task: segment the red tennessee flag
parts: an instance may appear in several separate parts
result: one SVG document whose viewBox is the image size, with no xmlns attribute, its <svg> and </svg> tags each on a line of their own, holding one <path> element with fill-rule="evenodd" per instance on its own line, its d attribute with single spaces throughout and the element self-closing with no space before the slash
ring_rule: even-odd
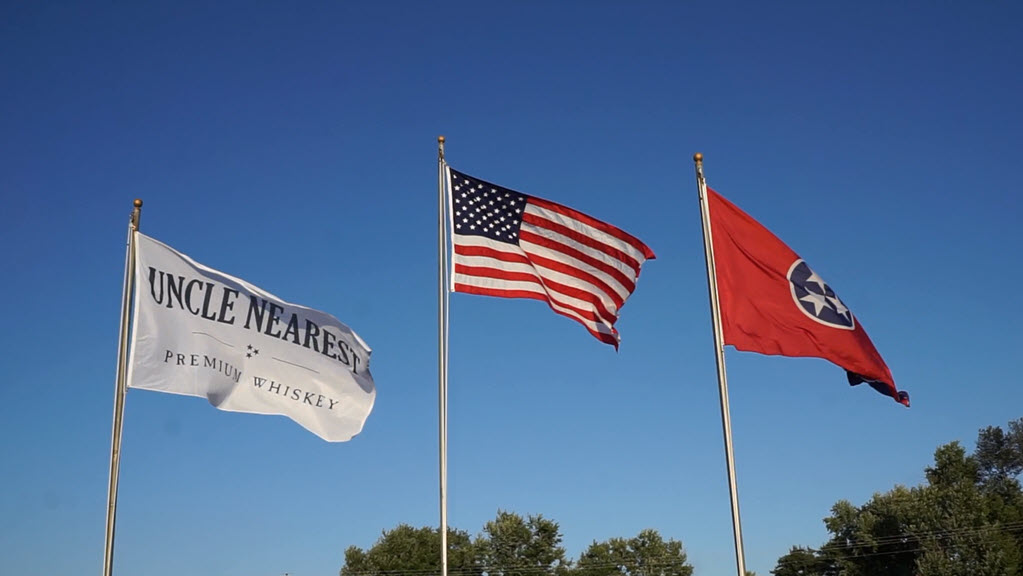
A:
<svg viewBox="0 0 1023 576">
<path fill-rule="evenodd" d="M 890 371 L 858 321 L 826 282 L 819 276 L 791 249 L 756 220 L 712 190 L 707 188 L 716 274 L 721 309 L 724 343 L 740 350 L 772 355 L 823 358 L 845 369 L 850 384 L 866 383 L 908 407 L 908 394 L 896 388 Z"/>
</svg>

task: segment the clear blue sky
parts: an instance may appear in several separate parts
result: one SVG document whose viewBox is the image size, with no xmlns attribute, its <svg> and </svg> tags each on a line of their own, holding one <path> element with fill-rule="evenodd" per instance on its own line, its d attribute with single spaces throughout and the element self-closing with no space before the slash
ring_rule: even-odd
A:
<svg viewBox="0 0 1023 576">
<path fill-rule="evenodd" d="M 127 219 L 132 198 L 143 197 L 142 230 L 208 265 L 240 276 L 284 298 L 332 312 L 372 345 L 378 400 L 362 434 L 347 444 L 327 444 L 284 418 L 218 412 L 202 400 L 133 390 L 127 396 L 115 571 L 118 575 L 335 575 L 348 545 L 370 546 L 385 528 L 438 523 L 436 419 L 436 136 L 447 135 L 450 165 L 470 174 L 575 207 L 635 234 L 656 250 L 618 324 L 623 338 L 620 354 L 538 302 L 451 296 L 450 524 L 474 533 L 501 508 L 558 520 L 573 558 L 591 542 L 651 528 L 684 542 L 699 576 L 734 574 L 731 531 L 692 153 L 705 153 L 708 183 L 777 233 L 827 280 L 860 319 L 914 405 L 908 410 L 865 387 L 849 389 L 841 370 L 823 361 L 728 352 L 734 438 L 749 567 L 764 576 L 790 545 L 818 545 L 827 538 L 821 520 L 838 498 L 859 503 L 897 483 L 918 484 L 935 446 L 1023 416 L 1018 292 L 1023 276 L 1019 162 L 1023 148 L 1023 8 L 1017 3 L 942 3 L 466 2 L 407 2 L 305 4 L 205 3 L 5 3 L 0 10 L 0 254 L 4 260 L 0 433 L 0 573 L 23 575 L 97 574 L 101 567 L 118 318 Z"/>
</svg>

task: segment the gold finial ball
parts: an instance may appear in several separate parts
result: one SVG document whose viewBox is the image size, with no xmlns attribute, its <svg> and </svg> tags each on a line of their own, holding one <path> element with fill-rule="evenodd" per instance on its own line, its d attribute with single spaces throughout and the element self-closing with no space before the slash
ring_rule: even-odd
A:
<svg viewBox="0 0 1023 576">
<path fill-rule="evenodd" d="M 438 137 L 438 142 L 442 144 L 445 142 L 445 136 L 441 135 L 439 136 Z"/>
<path fill-rule="evenodd" d="M 703 154 L 698 152 L 693 155 L 693 161 L 699 163 L 703 161 Z"/>
<path fill-rule="evenodd" d="M 141 208 L 144 202 L 140 199 L 135 199 L 133 202 L 133 206 L 136 208 Z"/>
</svg>

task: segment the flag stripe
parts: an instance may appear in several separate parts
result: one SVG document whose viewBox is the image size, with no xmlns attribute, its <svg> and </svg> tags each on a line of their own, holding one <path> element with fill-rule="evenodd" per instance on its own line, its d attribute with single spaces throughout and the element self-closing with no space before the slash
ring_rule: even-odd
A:
<svg viewBox="0 0 1023 576">
<path fill-rule="evenodd" d="M 639 252 L 643 259 L 654 259 L 655 255 L 652 250 L 637 238 L 614 226 L 598 220 L 571 208 L 536 197 L 530 197 L 530 203 L 547 210 L 567 216 L 590 227 L 610 235 L 627 244 Z"/>
<path fill-rule="evenodd" d="M 622 273 L 627 278 L 634 282 L 637 276 L 635 268 L 630 264 L 601 251 L 593 249 L 576 240 L 556 231 L 538 227 L 531 224 L 524 224 L 519 232 L 521 247 L 523 236 L 526 241 L 539 242 L 542 237 L 544 242 L 549 244 L 549 248 L 561 252 L 567 256 L 571 256 L 571 252 L 575 251 L 599 262 L 603 262 Z"/>
<path fill-rule="evenodd" d="M 536 252 L 529 251 L 528 255 L 530 260 L 541 267 L 564 275 L 587 284 L 600 291 L 598 295 L 601 300 L 608 299 L 616 310 L 624 303 L 624 299 L 619 296 L 616 291 L 600 278 L 580 268 L 543 256 Z"/>
<path fill-rule="evenodd" d="M 562 264 L 571 260 L 550 258 L 550 267 L 540 263 L 539 260 L 546 260 L 546 254 L 535 258 L 533 249 L 528 253 L 519 247 L 508 243 L 495 241 L 481 236 L 462 236 L 455 239 L 459 242 L 454 247 L 454 261 L 476 266 L 486 266 L 535 272 L 539 276 L 547 276 L 558 282 L 572 284 L 589 292 L 598 292 L 597 286 L 575 275 L 573 267 Z M 618 308 L 613 295 L 609 293 L 606 302 L 608 308 Z M 491 261 L 471 259 L 474 257 L 494 259 Z M 605 283 L 610 280 L 604 277 Z M 595 274 L 597 279 L 602 278 Z"/>
<path fill-rule="evenodd" d="M 474 247 L 456 247 L 454 266 L 456 284 L 462 281 L 462 277 L 473 277 L 484 278 L 511 283 L 532 283 L 541 294 L 556 308 L 556 304 L 579 315 L 578 320 L 605 324 L 611 330 L 616 319 L 614 302 L 603 303 L 595 288 L 587 288 L 590 284 L 579 282 L 575 278 L 542 267 L 538 268 L 534 263 L 523 261 L 519 255 L 486 247 L 476 246 Z M 470 256 L 459 254 L 466 248 L 470 248 L 474 255 Z M 455 292 L 460 291 L 456 285 Z"/>
<path fill-rule="evenodd" d="M 465 289 L 475 284 L 472 280 L 490 280 L 490 286 L 519 285 L 518 290 L 509 291 L 491 287 L 486 295 L 508 297 L 524 297 L 516 295 L 523 290 L 521 285 L 531 285 L 535 287 L 527 297 L 546 301 L 555 312 L 574 319 L 582 324 L 599 339 L 606 342 L 616 344 L 617 340 L 610 342 L 600 328 L 613 333 L 613 325 L 616 320 L 615 312 L 602 302 L 594 287 L 589 290 L 568 285 L 565 280 L 572 282 L 572 278 L 544 268 L 539 268 L 524 255 L 484 246 L 456 246 L 453 270 L 455 277 L 455 291 L 481 294 L 479 287 L 472 290 Z"/>
<path fill-rule="evenodd" d="M 481 287 L 491 289 L 507 289 L 515 291 L 529 292 L 538 295 L 537 299 L 552 300 L 551 295 L 538 280 L 533 280 L 525 278 L 515 279 L 505 279 L 498 276 L 493 277 L 481 274 L 468 275 L 464 273 L 474 267 L 465 267 L 456 265 L 457 271 L 455 275 L 456 283 Z M 576 314 L 578 320 L 595 324 L 599 323 L 606 326 L 604 322 L 600 321 L 592 311 L 587 309 L 588 304 L 560 294 L 554 300 L 557 305 Z"/>
<path fill-rule="evenodd" d="M 508 298 L 523 298 L 539 300 L 548 303 L 549 307 L 556 313 L 574 320 L 583 325 L 586 330 L 599 340 L 617 347 L 618 343 L 617 331 L 612 328 L 608 328 L 605 324 L 587 321 L 577 316 L 576 312 L 553 301 L 542 292 L 535 292 L 527 290 L 520 290 L 480 286 L 475 283 L 468 283 L 456 278 L 455 288 L 456 292 Z M 470 280 L 478 280 L 476 277 Z"/>
<path fill-rule="evenodd" d="M 478 256 L 494 258 L 505 262 L 525 264 L 531 266 L 529 258 L 523 253 L 508 252 L 496 250 L 491 247 L 471 245 L 464 245 L 458 244 L 454 247 L 456 255 L 468 257 Z"/>
<path fill-rule="evenodd" d="M 456 266 L 456 283 L 475 286 L 493 290 L 503 290 L 508 289 L 535 294 L 537 299 L 542 299 L 571 314 L 577 319 L 588 325 L 592 323 L 593 327 L 604 326 L 606 332 L 613 332 L 613 327 L 600 319 L 593 311 L 574 304 L 572 298 L 566 298 L 559 294 L 555 297 L 538 282 L 527 277 L 496 273 L 492 275 L 484 274 L 478 274 L 479 270 L 470 270 L 474 267 Z M 487 270 L 487 272 L 501 272 L 499 271 Z"/>
<path fill-rule="evenodd" d="M 520 245 L 527 253 L 545 256 L 551 258 L 571 259 L 578 263 L 573 265 L 596 276 L 613 288 L 615 292 L 624 300 L 635 288 L 635 282 L 619 270 L 580 251 L 531 232 L 523 230 L 520 234 Z"/>
<path fill-rule="evenodd" d="M 560 303 L 578 312 L 586 318 L 595 322 L 603 322 L 612 327 L 616 317 L 614 311 L 609 309 L 595 293 L 571 284 L 572 278 L 552 272 L 546 272 L 539 270 L 510 270 L 505 266 L 497 268 L 477 262 L 470 264 L 456 261 L 455 272 L 470 276 L 476 276 L 509 281 L 528 282 L 537 282 L 549 296 L 557 298 Z M 565 297 L 571 299 L 573 303 L 567 302 Z"/>
<path fill-rule="evenodd" d="M 629 266 L 637 275 L 640 268 L 640 262 L 624 251 L 615 246 L 605 244 L 581 231 L 573 229 L 559 223 L 548 221 L 534 214 L 529 213 L 527 209 L 522 218 L 525 228 L 530 229 L 524 224 L 531 224 L 537 227 L 552 231 L 571 239 L 580 244 L 608 255 L 615 259 L 620 261 Z"/>
</svg>

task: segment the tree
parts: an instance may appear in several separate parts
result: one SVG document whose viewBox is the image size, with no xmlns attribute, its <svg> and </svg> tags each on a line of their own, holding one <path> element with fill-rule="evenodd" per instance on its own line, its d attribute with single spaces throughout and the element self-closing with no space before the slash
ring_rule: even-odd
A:
<svg viewBox="0 0 1023 576">
<path fill-rule="evenodd" d="M 984 457 L 978 455 L 968 456 L 960 445 L 956 442 L 938 448 L 935 455 L 935 466 L 927 468 L 927 475 L 930 485 L 922 491 L 916 529 L 921 534 L 922 552 L 916 565 L 922 573 L 946 576 L 999 576 L 1021 573 L 1021 551 L 1011 534 L 1002 529 L 998 520 L 1000 506 L 996 506 L 1013 486 L 1019 492 L 1018 482 L 1006 474 L 1006 469 L 999 464 L 995 469 L 985 470 Z M 993 431 L 989 428 L 980 432 L 980 439 Z M 1002 436 L 999 428 L 996 436 Z"/>
<path fill-rule="evenodd" d="M 530 515 L 525 519 L 514 513 L 498 511 L 497 517 L 484 526 L 483 535 L 476 539 L 475 544 L 480 553 L 484 570 L 488 576 L 547 576 L 567 574 L 570 565 L 565 556 L 565 549 L 561 546 L 562 538 L 558 524 L 540 515 Z"/>
<path fill-rule="evenodd" d="M 835 572 L 844 576 L 873 576 L 881 574 L 888 576 L 916 576 L 914 550 L 917 546 L 915 539 L 906 533 L 912 514 L 912 506 L 916 496 L 913 489 L 898 486 L 891 491 L 883 494 L 876 494 L 863 506 L 857 507 L 844 500 L 835 504 L 832 509 L 832 515 L 824 520 L 826 527 L 833 536 L 820 552 L 820 558 L 824 563 L 833 565 Z"/>
<path fill-rule="evenodd" d="M 574 569 L 562 546 L 562 536 L 558 523 L 539 515 L 530 515 L 524 518 L 517 514 L 499 510 L 495 519 L 486 523 L 479 535 L 472 540 L 467 532 L 448 529 L 448 565 L 451 576 L 692 576 L 693 571 L 681 542 L 671 539 L 665 541 L 656 530 L 647 529 L 630 539 L 614 538 L 602 543 L 595 542 L 580 557 L 579 568 Z M 433 528 L 417 528 L 402 524 L 384 533 L 367 551 L 353 545 L 347 548 L 340 576 L 436 576 L 441 572 L 439 532 Z"/>
<path fill-rule="evenodd" d="M 411 573 L 426 575 L 439 574 L 441 569 L 440 554 L 441 543 L 438 529 L 426 527 L 415 528 L 404 523 L 391 530 L 385 532 L 367 552 L 353 545 L 345 550 L 345 561 L 339 576 L 395 576 Z M 448 528 L 448 555 L 449 571 L 456 572 L 461 576 L 481 576 L 482 571 L 479 567 L 477 548 L 466 532 Z"/>
<path fill-rule="evenodd" d="M 594 542 L 581 554 L 575 570 L 576 576 L 692 576 L 693 568 L 687 561 L 687 556 L 681 543 L 671 538 L 666 543 L 656 530 L 645 529 L 632 539 L 613 538 L 603 542 Z"/>
<path fill-rule="evenodd" d="M 1014 481 L 1023 469 L 1023 418 L 1009 423 L 1007 434 L 999 427 L 990 427 L 980 430 L 974 454 L 980 473 L 986 484 L 997 484 L 1007 481 Z"/>
<path fill-rule="evenodd" d="M 775 576 L 825 576 L 827 568 L 827 564 L 825 560 L 821 558 L 812 550 L 808 548 L 796 547 L 792 547 L 789 552 L 778 560 L 776 568 L 770 572 Z"/>
<path fill-rule="evenodd" d="M 898 486 L 886 493 L 876 494 L 866 503 L 858 507 L 846 501 L 839 501 L 832 508 L 832 514 L 823 520 L 832 538 L 820 549 L 794 548 L 781 558 L 772 573 L 776 576 L 979 576 L 1023 576 L 1023 497 L 1018 478 L 1023 469 L 1023 418 L 1009 423 L 1008 432 L 996 426 L 979 430 L 976 449 L 970 456 L 957 441 L 941 446 L 934 453 L 934 464 L 925 469 L 927 484 L 909 488 Z"/>
</svg>

